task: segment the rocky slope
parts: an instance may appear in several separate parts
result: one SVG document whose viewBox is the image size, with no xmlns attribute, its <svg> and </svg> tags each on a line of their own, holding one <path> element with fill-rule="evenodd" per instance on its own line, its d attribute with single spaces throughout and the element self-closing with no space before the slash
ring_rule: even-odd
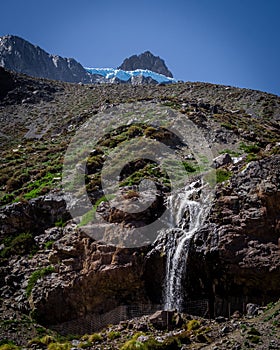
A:
<svg viewBox="0 0 280 350">
<path fill-rule="evenodd" d="M 172 78 L 173 76 L 171 72 L 168 69 L 164 61 L 164 60 L 157 56 L 154 56 L 151 52 L 147 51 L 139 55 L 133 55 L 128 58 L 126 58 L 123 62 L 118 68 L 126 71 L 130 71 L 138 69 L 146 69 Z"/>
<path fill-rule="evenodd" d="M 5 320 L 1 325 L 1 339 L 15 339 L 16 326 L 11 321 L 15 318 L 26 320 L 17 327 L 33 324 L 29 339 L 35 336 L 37 326 L 24 316 L 29 314 L 45 326 L 70 333 L 92 333 L 100 324 L 118 322 L 122 307 L 135 307 L 137 312 L 130 311 L 130 318 L 161 307 L 166 258 L 165 243 L 138 248 L 122 248 L 96 241 L 81 228 L 77 220 L 71 220 L 61 193 L 61 180 L 63 159 L 68 145 L 78 128 L 92 117 L 96 118 L 104 112 L 112 113 L 116 107 L 128 116 L 131 111 L 127 106 L 138 103 L 155 112 L 158 106 L 180 113 L 179 118 L 191 120 L 205 136 L 215 157 L 219 156 L 215 163 L 217 179 L 213 204 L 208 219 L 194 238 L 188 258 L 189 274 L 184 278 L 185 308 L 201 315 L 227 316 L 237 310 L 242 313 L 246 312 L 246 303 L 262 304 L 279 299 L 280 290 L 279 225 L 280 162 L 279 154 L 280 97 L 260 92 L 202 83 L 181 83 L 163 86 L 99 85 L 83 86 L 32 78 L 0 70 L 7 83 L 1 87 L 0 113 L 2 166 L 0 170 L 0 186 L 1 200 L 0 217 L 1 311 Z M 120 143 L 142 135 L 164 142 L 186 156 L 183 144 L 165 129 L 145 124 L 137 125 L 127 124 L 100 139 L 97 149 L 93 150 L 87 162 L 87 191 L 98 212 L 108 219 L 106 224 L 95 228 L 110 234 L 109 226 L 113 223 L 121 235 L 122 229 L 148 223 L 153 215 L 160 212 L 170 189 L 162 174 L 152 163 L 137 161 L 126 167 L 121 175 L 121 195 L 125 201 L 130 198 L 137 202 L 137 182 L 140 176 L 145 176 L 157 183 L 158 199 L 145 215 L 129 215 L 109 207 L 102 199 L 99 176 L 104 159 L 103 154 Z M 199 175 L 196 162 L 189 157 L 184 158 L 188 181 Z M 253 326 L 265 333 L 264 319 L 259 319 Z M 242 343 L 242 337 L 238 340 L 229 336 L 227 347 Z M 240 328 L 226 324 L 230 334 Z M 22 335 L 21 344 L 28 339 Z M 213 335 L 213 343 L 219 341 Z M 279 331 L 275 322 L 275 332 Z"/>
</svg>

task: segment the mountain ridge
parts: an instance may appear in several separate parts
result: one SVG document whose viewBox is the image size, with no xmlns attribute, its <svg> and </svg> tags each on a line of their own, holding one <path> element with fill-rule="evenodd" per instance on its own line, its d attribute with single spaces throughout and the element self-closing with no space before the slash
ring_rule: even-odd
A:
<svg viewBox="0 0 280 350">
<path fill-rule="evenodd" d="M 124 69 L 122 71 L 111 69 L 111 74 L 104 75 L 102 69 L 94 73 L 85 68 L 73 58 L 66 58 L 56 55 L 50 54 L 38 46 L 31 43 L 20 37 L 13 35 L 0 36 L 0 66 L 6 69 L 29 75 L 30 76 L 74 83 L 83 83 L 87 84 L 96 83 L 130 83 L 134 85 L 143 84 L 151 84 L 175 82 L 172 78 L 172 75 L 165 65 L 164 61 L 158 57 L 153 56 L 150 52 L 146 52 L 141 56 L 137 56 L 138 67 L 146 70 L 142 72 L 138 72 L 134 69 L 128 69 L 135 72 L 132 74 Z M 131 57 L 123 61 L 126 62 L 131 62 Z"/>
<path fill-rule="evenodd" d="M 89 75 L 82 66 L 82 65 L 72 58 L 62 58 L 61 56 L 49 54 L 38 46 L 36 46 L 29 42 L 17 36 L 11 35 L 0 37 L 0 64 L 1 66 L 10 70 L 36 77 L 63 81 L 75 83 L 81 82 L 88 83 L 91 81 Z"/>
</svg>

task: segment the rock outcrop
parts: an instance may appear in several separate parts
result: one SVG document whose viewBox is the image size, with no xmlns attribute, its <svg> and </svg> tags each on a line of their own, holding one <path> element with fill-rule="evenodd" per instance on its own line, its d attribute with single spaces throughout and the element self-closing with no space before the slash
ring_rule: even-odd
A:
<svg viewBox="0 0 280 350">
<path fill-rule="evenodd" d="M 2 240 L 7 237 L 23 232 L 42 233 L 46 229 L 55 225 L 56 222 L 69 220 L 70 216 L 66 209 L 65 199 L 61 193 L 54 194 L 56 193 L 36 198 L 29 201 L 14 203 L 0 209 L 0 239 Z"/>
<path fill-rule="evenodd" d="M 31 76 L 76 83 L 82 82 L 83 83 L 91 83 L 91 77 L 81 65 L 81 64 L 76 61 L 72 58 L 63 58 L 59 56 L 49 54 L 39 47 L 34 45 L 19 37 L 11 35 L 0 37 L 0 66 L 13 71 L 26 74 Z"/>
<path fill-rule="evenodd" d="M 117 68 L 127 71 L 130 71 L 138 69 L 146 69 L 157 73 L 162 74 L 168 77 L 173 77 L 172 73 L 169 71 L 164 61 L 164 60 L 159 57 L 154 56 L 151 52 L 147 51 L 139 55 L 134 55 L 130 57 L 125 59 L 121 65 Z"/>
<path fill-rule="evenodd" d="M 202 230 L 195 237 L 189 261 L 189 276 L 187 277 L 186 288 L 189 297 L 196 297 L 205 295 L 212 296 L 214 300 L 221 299 L 231 301 L 241 312 L 243 303 L 248 301 L 260 303 L 279 298 L 280 264 L 280 247 L 279 243 L 280 227 L 280 156 L 274 156 L 249 163 L 246 168 L 233 175 L 226 187 L 218 186 L 215 202 L 208 222 Z"/>
<path fill-rule="evenodd" d="M 280 264 L 280 177 L 280 159 L 279 154 L 256 161 L 252 161 L 243 169 L 244 165 L 230 165 L 228 169 L 235 169 L 235 173 L 225 187 L 224 183 L 217 186 L 216 197 L 209 218 L 205 224 L 194 237 L 191 249 L 188 256 L 187 271 L 184 284 L 185 300 L 208 299 L 211 313 L 228 315 L 229 309 L 244 312 L 244 308 L 247 302 L 262 304 L 279 298 Z M 156 286 L 163 285 L 165 270 L 165 256 L 162 249 L 156 249 L 161 246 L 157 243 L 157 247 L 148 254 L 145 262 L 144 279 L 146 283 L 147 293 L 154 303 L 159 303 L 162 298 Z"/>
</svg>

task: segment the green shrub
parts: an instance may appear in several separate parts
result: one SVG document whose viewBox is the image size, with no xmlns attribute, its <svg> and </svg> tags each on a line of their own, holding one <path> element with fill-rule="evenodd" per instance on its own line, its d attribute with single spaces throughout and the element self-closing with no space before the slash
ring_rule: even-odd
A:
<svg viewBox="0 0 280 350">
<path fill-rule="evenodd" d="M 219 154 L 225 154 L 227 153 L 234 157 L 236 157 L 240 156 L 240 152 L 238 152 L 233 150 L 227 149 L 225 149 L 221 151 L 220 150 Z"/>
<path fill-rule="evenodd" d="M 20 348 L 11 342 L 8 343 L 4 344 L 0 346 L 0 350 L 17 350 Z"/>
<path fill-rule="evenodd" d="M 133 137 L 141 135 L 143 132 L 140 126 L 134 125 L 132 125 L 128 128 L 127 133 L 130 137 Z"/>
<path fill-rule="evenodd" d="M 46 335 L 41 338 L 41 343 L 45 345 L 49 345 L 50 343 L 55 342 L 55 338 L 54 337 L 49 335 Z"/>
<path fill-rule="evenodd" d="M 31 339 L 28 343 L 28 345 L 48 345 L 52 343 L 56 342 L 56 340 L 53 336 L 47 335 L 44 336 L 40 338 L 38 337 Z"/>
<path fill-rule="evenodd" d="M 243 143 L 240 144 L 240 149 L 247 153 L 258 153 L 260 151 L 260 147 L 258 145 L 254 144 L 247 145 Z"/>
<path fill-rule="evenodd" d="M 0 341 L 0 350 L 18 350 L 19 348 L 14 342 L 7 339 L 3 339 L 3 337 Z"/>
<path fill-rule="evenodd" d="M 31 253 L 36 251 L 37 249 L 35 242 L 32 235 L 29 233 L 22 233 L 17 236 L 13 238 L 10 237 L 3 241 L 5 247 L 0 253 L 0 257 L 4 258 L 8 258 L 9 256 L 16 255 L 21 255 Z"/>
<path fill-rule="evenodd" d="M 52 247 L 54 243 L 54 241 L 52 240 L 48 241 L 44 244 L 45 249 L 49 249 L 52 248 Z"/>
<path fill-rule="evenodd" d="M 33 272 L 30 277 L 28 283 L 26 290 L 26 294 L 28 298 L 31 294 L 32 290 L 39 279 L 44 277 L 45 276 L 54 272 L 55 270 L 53 266 L 49 266 L 45 268 L 43 268 L 41 269 Z"/>
<path fill-rule="evenodd" d="M 247 154 L 246 158 L 246 162 L 250 163 L 249 162 L 258 160 L 260 158 L 255 154 L 250 153 L 248 154 Z"/>
<path fill-rule="evenodd" d="M 156 131 L 157 133 L 157 129 L 153 127 L 150 126 L 148 127 L 144 130 L 144 135 L 147 137 L 149 137 L 152 136 Z"/>
<path fill-rule="evenodd" d="M 134 339 L 132 339 L 128 341 L 121 347 L 121 350 L 147 350 L 147 348 L 145 344 Z"/>
<path fill-rule="evenodd" d="M 101 342 L 103 339 L 102 335 L 98 333 L 94 333 L 88 337 L 89 342 L 95 343 L 96 342 Z"/>
<path fill-rule="evenodd" d="M 117 338 L 120 338 L 121 337 L 121 333 L 119 332 L 112 331 L 108 333 L 107 336 L 109 340 L 113 340 Z"/>
<path fill-rule="evenodd" d="M 186 171 L 190 173 L 195 172 L 196 170 L 196 168 L 192 165 L 189 163 L 185 161 L 183 161 L 183 165 Z"/>
<path fill-rule="evenodd" d="M 88 341 L 83 342 L 79 343 L 78 348 L 83 349 L 87 348 L 92 347 L 93 343 L 92 345 L 92 342 Z"/>
<path fill-rule="evenodd" d="M 53 343 L 52 343 L 48 345 L 47 349 L 50 350 L 70 350 L 71 348 L 71 343 L 67 342 L 63 343 L 57 342 Z"/>
<path fill-rule="evenodd" d="M 62 219 L 61 219 L 55 222 L 55 224 L 56 227 L 61 227 L 62 228 L 66 226 L 66 222 Z"/>
<path fill-rule="evenodd" d="M 190 320 L 187 324 L 187 330 L 190 331 L 196 330 L 200 328 L 200 321 L 193 319 L 194 320 Z"/>
<path fill-rule="evenodd" d="M 261 340 L 260 336 L 256 335 L 249 335 L 248 338 L 249 341 L 254 344 L 258 344 Z"/>
<path fill-rule="evenodd" d="M 82 216 L 80 223 L 79 222 L 78 227 L 81 227 L 88 224 L 89 223 L 94 220 L 97 208 L 101 203 L 102 202 L 106 202 L 116 197 L 114 196 L 116 195 L 105 195 L 107 196 L 103 196 L 96 201 L 92 209 L 91 209 L 86 213 Z"/>
<path fill-rule="evenodd" d="M 229 130 L 234 130 L 236 127 L 233 125 L 229 123 L 221 123 L 221 126 Z"/>
<path fill-rule="evenodd" d="M 217 169 L 216 172 L 216 182 L 219 183 L 223 182 L 227 180 L 232 176 L 232 172 L 229 171 L 224 169 Z"/>
<path fill-rule="evenodd" d="M 260 336 L 261 335 L 259 331 L 253 327 L 252 326 L 248 332 L 249 335 L 255 335 Z"/>
</svg>

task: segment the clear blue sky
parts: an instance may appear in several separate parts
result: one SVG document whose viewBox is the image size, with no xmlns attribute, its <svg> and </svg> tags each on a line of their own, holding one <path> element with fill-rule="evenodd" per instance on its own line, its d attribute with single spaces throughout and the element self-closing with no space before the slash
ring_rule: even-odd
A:
<svg viewBox="0 0 280 350">
<path fill-rule="evenodd" d="M 175 78 L 187 81 L 203 81 L 249 88 L 270 92 L 280 95 L 280 0 L 75 0 L 2 0 L 1 7 L 0 35 L 12 34 L 20 36 L 50 52 L 65 57 L 73 57 L 85 66 L 98 67 L 115 67 L 121 64 L 124 58 L 148 50 L 164 59 Z"/>
</svg>

